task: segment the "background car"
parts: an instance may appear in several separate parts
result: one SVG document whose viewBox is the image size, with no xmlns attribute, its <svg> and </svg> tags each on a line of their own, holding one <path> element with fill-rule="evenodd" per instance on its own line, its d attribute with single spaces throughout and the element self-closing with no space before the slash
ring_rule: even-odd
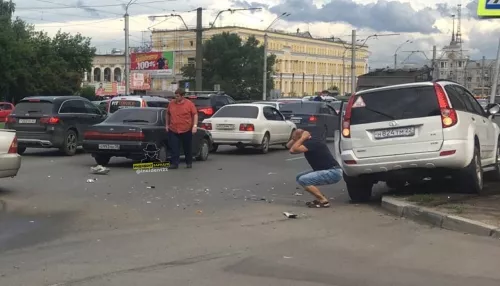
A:
<svg viewBox="0 0 500 286">
<path fill-rule="evenodd" d="M 274 107 L 275 108 L 278 110 L 280 110 L 280 106 L 281 106 L 285 103 L 283 103 L 276 101 L 256 101 L 258 102 L 253 102 L 251 103 L 257 104 L 261 104 Z M 242 103 L 244 102 L 240 102 L 238 103 Z"/>
<path fill-rule="evenodd" d="M 187 93 L 185 97 L 194 103 L 198 111 L 198 120 L 200 124 L 204 119 L 209 118 L 216 112 L 221 108 L 227 105 L 236 103 L 236 101 L 230 96 L 223 93 L 216 93 L 218 92 L 213 93 L 207 92 L 209 93 L 203 93 L 197 92 L 199 93 Z"/>
<path fill-rule="evenodd" d="M 202 124 L 202 128 L 210 131 L 214 140 L 213 151 L 216 151 L 218 146 L 223 145 L 228 145 L 235 146 L 241 149 L 248 146 L 258 148 L 263 153 L 268 153 L 270 145 L 285 145 L 290 140 L 292 132 L 297 128 L 294 123 L 287 121 L 281 113 L 275 107 L 258 104 L 233 104 L 225 106 L 218 111 L 209 119 L 205 119 Z"/>
<path fill-rule="evenodd" d="M 288 103 L 282 106 L 280 110 L 287 120 L 289 120 L 296 124 L 297 128 L 303 129 L 309 131 L 313 137 L 316 137 L 322 140 L 326 140 L 327 137 L 334 137 L 335 130 L 339 130 L 339 116 L 335 109 L 326 102 L 313 102 Z"/>
<path fill-rule="evenodd" d="M 39 97 L 28 97 L 21 100 L 16 106 L 14 110 L 8 118 L 5 128 L 16 130 L 18 141 L 18 153 L 21 154 L 29 147 L 40 148 L 58 148 L 65 154 L 70 156 L 75 154 L 83 139 L 83 133 L 92 125 L 102 122 L 107 117 L 95 105 L 85 98 L 77 96 L 41 96 Z"/>
<path fill-rule="evenodd" d="M 15 177 L 17 174 L 21 166 L 21 156 L 19 155 L 17 150 L 18 144 L 15 130 L 0 129 L 0 178 Z"/>
<path fill-rule="evenodd" d="M 12 112 L 14 109 L 14 105 L 8 102 L 0 102 L 0 122 L 6 122 L 7 118 Z"/>
<path fill-rule="evenodd" d="M 158 159 L 163 162 L 168 161 L 169 155 L 168 134 L 165 128 L 166 124 L 165 119 L 166 108 L 135 108 L 120 109 L 111 115 L 102 123 L 92 126 L 84 135 L 83 147 L 86 152 L 91 153 L 97 163 L 101 165 L 107 165 L 112 157 L 123 157 L 135 160 L 142 160 L 145 156 L 145 150 L 150 146 L 156 146 L 158 151 Z M 197 160 L 204 161 L 208 159 L 209 152 L 212 145 L 212 139 L 210 133 L 204 129 L 198 128 L 198 132 L 193 135 L 193 152 L 194 156 Z"/>
<path fill-rule="evenodd" d="M 110 99 L 106 99 L 108 100 L 96 101 L 92 101 L 92 103 L 96 105 L 100 110 L 106 113 L 107 113 L 107 109 Z"/>
<path fill-rule="evenodd" d="M 477 99 L 478 102 L 484 110 L 487 110 L 487 107 L 489 103 L 489 100 L 487 99 Z"/>
<path fill-rule="evenodd" d="M 143 95 L 145 96 L 129 96 L 115 97 L 108 102 L 107 111 L 108 114 L 111 114 L 122 108 L 141 107 L 160 107 L 167 108 L 170 101 L 168 99 L 161 97 Z"/>
</svg>

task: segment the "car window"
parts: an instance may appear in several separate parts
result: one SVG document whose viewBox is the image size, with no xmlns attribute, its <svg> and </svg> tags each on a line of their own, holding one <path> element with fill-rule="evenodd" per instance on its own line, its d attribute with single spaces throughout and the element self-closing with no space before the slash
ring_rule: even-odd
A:
<svg viewBox="0 0 500 286">
<path fill-rule="evenodd" d="M 168 107 L 169 102 L 165 101 L 148 101 L 147 104 L 148 107 L 160 107 L 164 108 Z"/>
<path fill-rule="evenodd" d="M 209 97 L 201 97 L 191 96 L 187 98 L 194 103 L 196 107 L 199 107 L 212 106 L 211 102 L 211 98 Z"/>
<path fill-rule="evenodd" d="M 263 108 L 263 113 L 264 117 L 268 120 L 276 120 L 275 114 L 273 112 L 271 107 L 267 107 L 267 106 Z"/>
<path fill-rule="evenodd" d="M 110 106 L 109 113 L 113 113 L 120 109 L 126 108 L 137 107 L 141 107 L 141 102 L 138 100 L 112 100 L 110 104 Z"/>
<path fill-rule="evenodd" d="M 32 114 L 51 114 L 53 111 L 53 103 L 44 101 L 33 102 L 27 101 L 23 101 L 19 103 L 15 106 L 15 108 L 14 113 L 18 115 Z"/>
<path fill-rule="evenodd" d="M 60 108 L 59 113 L 87 113 L 87 110 L 82 100 L 68 100 L 64 102 Z"/>
<path fill-rule="evenodd" d="M 433 86 L 425 86 L 423 87 L 416 87 L 376 91 L 362 94 L 357 96 L 354 100 L 354 106 L 351 111 L 351 125 L 373 123 L 377 122 L 434 116 L 440 115 L 439 107 Z"/>
<path fill-rule="evenodd" d="M 0 104 L 0 110 L 11 110 L 12 108 L 13 107 L 9 104 Z"/>
<path fill-rule="evenodd" d="M 149 125 L 157 123 L 158 119 L 158 110 L 142 109 L 136 109 L 138 108 L 130 109 L 119 109 L 105 120 L 105 122 L 110 123 L 123 123 L 144 124 Z"/>
<path fill-rule="evenodd" d="M 212 117 L 213 118 L 230 118 L 228 117 L 237 118 L 243 118 L 254 119 L 258 118 L 259 108 L 255 106 L 244 106 L 226 105 L 217 111 Z"/>
<path fill-rule="evenodd" d="M 450 85 L 446 85 L 448 86 L 445 86 L 445 91 L 446 91 L 451 102 L 452 106 L 455 110 L 463 111 L 467 112 L 467 106 L 464 101 L 459 92 L 454 88 Z"/>
<path fill-rule="evenodd" d="M 282 116 L 281 112 L 276 109 L 277 108 L 271 107 L 271 110 L 273 114 L 274 118 L 274 120 L 279 121 L 283 121 L 285 120 L 283 114 Z"/>
<path fill-rule="evenodd" d="M 215 99 L 215 105 L 218 106 L 223 106 L 229 104 L 229 102 L 226 98 L 225 96 L 217 96 Z"/>
<path fill-rule="evenodd" d="M 88 102 L 84 102 L 84 103 L 87 113 L 94 114 L 98 114 L 98 115 L 102 114 L 98 108 L 93 104 Z"/>
<path fill-rule="evenodd" d="M 162 124 L 162 125 L 166 125 L 166 112 L 167 112 L 166 110 L 162 110 L 160 116 L 160 120 Z"/>
<path fill-rule="evenodd" d="M 306 102 L 297 102 L 299 103 L 293 102 L 295 103 L 286 103 L 282 105 L 280 105 L 280 110 L 282 113 L 286 112 L 296 114 L 315 114 L 319 111 L 320 104 L 316 103 Z"/>
<path fill-rule="evenodd" d="M 226 96 L 227 99 L 229 104 L 233 104 L 237 102 L 231 97 L 229 96 Z"/>
<path fill-rule="evenodd" d="M 481 105 L 473 95 L 466 89 L 460 86 L 458 87 L 463 90 L 464 90 L 464 92 L 469 100 L 470 100 L 473 107 L 475 111 L 479 114 L 483 116 L 486 116 L 486 114 L 482 106 Z"/>
</svg>

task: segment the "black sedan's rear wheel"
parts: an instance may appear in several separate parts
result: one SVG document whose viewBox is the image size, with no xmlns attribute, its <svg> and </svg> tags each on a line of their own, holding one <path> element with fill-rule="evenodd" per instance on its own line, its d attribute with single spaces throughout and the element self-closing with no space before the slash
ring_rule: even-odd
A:
<svg viewBox="0 0 500 286">
<path fill-rule="evenodd" d="M 200 145 L 197 157 L 195 158 L 199 161 L 206 161 L 208 158 L 210 151 L 210 147 L 207 139 L 202 139 L 200 143 Z"/>
<path fill-rule="evenodd" d="M 75 131 L 72 130 L 68 130 L 65 136 L 63 145 L 60 149 L 61 152 L 68 156 L 72 156 L 76 154 L 77 149 L 78 145 L 78 137 Z"/>
</svg>

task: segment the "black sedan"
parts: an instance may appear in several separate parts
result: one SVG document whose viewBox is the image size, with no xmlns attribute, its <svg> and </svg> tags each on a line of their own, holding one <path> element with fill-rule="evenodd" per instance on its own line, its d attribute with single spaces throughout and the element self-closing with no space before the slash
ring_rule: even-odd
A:
<svg viewBox="0 0 500 286">
<path fill-rule="evenodd" d="M 112 157 L 123 157 L 138 161 L 144 162 L 150 160 L 164 162 L 168 162 L 169 156 L 169 147 L 165 125 L 165 108 L 159 108 L 148 107 L 144 108 L 131 108 L 121 109 L 109 116 L 106 120 L 99 124 L 92 126 L 84 135 L 83 147 L 86 152 L 91 153 L 97 163 L 101 165 L 107 165 Z M 193 153 L 196 159 L 200 161 L 204 161 L 208 159 L 209 151 L 212 145 L 212 138 L 210 132 L 204 129 L 198 128 L 197 133 L 193 137 Z"/>
<path fill-rule="evenodd" d="M 324 140 L 328 137 L 333 137 L 336 130 L 339 130 L 339 118 L 338 113 L 332 105 L 326 102 L 303 101 L 305 102 L 289 103 L 285 104 L 280 107 L 280 111 L 285 117 L 285 119 L 294 122 L 298 128 L 309 131 L 313 137 Z"/>
</svg>

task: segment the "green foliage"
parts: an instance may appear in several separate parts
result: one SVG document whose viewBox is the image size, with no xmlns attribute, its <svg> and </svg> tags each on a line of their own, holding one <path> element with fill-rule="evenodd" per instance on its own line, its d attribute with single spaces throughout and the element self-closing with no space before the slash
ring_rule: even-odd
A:
<svg viewBox="0 0 500 286">
<path fill-rule="evenodd" d="M 205 90 L 212 90 L 215 84 L 220 84 L 221 89 L 238 100 L 254 99 L 258 99 L 262 97 L 263 62 L 264 58 L 264 48 L 254 36 L 250 37 L 245 43 L 237 34 L 225 33 L 215 35 L 209 40 L 204 43 L 203 60 L 203 86 Z M 276 59 L 275 54 L 267 57 L 268 78 L 267 85 L 267 92 L 274 88 L 274 83 L 273 78 Z M 194 65 L 187 65 L 181 69 L 184 77 L 193 80 L 195 77 L 196 69 Z"/>
<path fill-rule="evenodd" d="M 333 91 L 337 91 L 340 89 L 336 86 L 329 86 L 331 87 L 327 90 Z"/>
<path fill-rule="evenodd" d="M 95 92 L 95 87 L 93 86 L 84 86 L 75 94 L 88 99 L 92 101 L 99 100 L 96 95 Z"/>
<path fill-rule="evenodd" d="M 2 99 L 11 102 L 16 102 L 26 96 L 39 95 L 69 95 L 77 93 L 80 89 L 82 78 L 85 71 L 91 69 L 92 60 L 95 54 L 95 48 L 90 46 L 90 39 L 77 34 L 75 35 L 59 32 L 52 38 L 43 32 L 35 31 L 33 26 L 17 18 L 12 20 L 12 15 L 14 11 L 14 5 L 2 0 L 0 6 L 0 62 L 0 95 Z"/>
</svg>

